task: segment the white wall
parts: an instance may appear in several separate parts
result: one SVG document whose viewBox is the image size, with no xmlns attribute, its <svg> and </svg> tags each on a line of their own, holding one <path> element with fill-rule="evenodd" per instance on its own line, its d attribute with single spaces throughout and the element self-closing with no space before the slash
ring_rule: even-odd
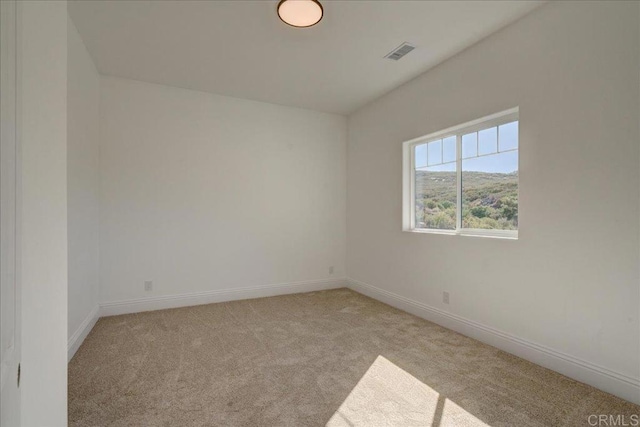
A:
<svg viewBox="0 0 640 427">
<path fill-rule="evenodd" d="M 640 380 L 639 257 L 639 74 L 638 2 L 552 2 L 421 76 L 349 116 L 348 171 L 348 277 L 542 345 L 635 381 Z M 401 142 L 516 106 L 520 106 L 520 228 L 518 241 L 456 236 L 407 233 L 401 231 L 402 170 Z M 451 292 L 451 305 L 442 304 L 442 290 Z M 640 401 L 640 396 L 625 396 Z"/>
<path fill-rule="evenodd" d="M 21 244 L 22 328 L 21 389 L 22 394 L 21 409 L 22 425 L 27 427 L 66 426 L 67 420 L 67 182 L 66 144 L 67 140 L 67 15 L 66 2 L 31 1 L 20 3 L 22 72 L 21 77 L 21 221 L 22 239 Z"/>
<path fill-rule="evenodd" d="M 103 78 L 101 82 L 101 103 L 100 302 L 160 296 L 345 277 L 346 150 L 346 117 L 114 78 Z M 144 292 L 144 280 L 153 280 L 153 292 Z M 334 275 L 329 274 L 329 266 L 334 266 Z"/>
<path fill-rule="evenodd" d="M 94 314 L 98 304 L 99 265 L 98 252 L 99 206 L 99 110 L 100 94 L 99 89 L 100 77 L 72 21 L 68 18 L 68 28 L 67 131 L 67 185 L 68 197 L 67 201 L 68 217 L 68 338 L 74 342 L 84 331 L 85 321 Z"/>
</svg>

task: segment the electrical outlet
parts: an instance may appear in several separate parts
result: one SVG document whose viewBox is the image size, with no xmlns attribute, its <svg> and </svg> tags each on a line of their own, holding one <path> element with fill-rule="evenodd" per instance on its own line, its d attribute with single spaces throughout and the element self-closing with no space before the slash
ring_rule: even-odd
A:
<svg viewBox="0 0 640 427">
<path fill-rule="evenodd" d="M 153 289 L 153 282 L 151 281 L 145 281 L 144 283 L 144 287 L 145 291 L 152 291 Z"/>
<path fill-rule="evenodd" d="M 449 292 L 445 291 L 443 293 L 443 303 L 448 304 L 450 303 L 450 297 Z"/>
<path fill-rule="evenodd" d="M 334 274 L 334 266 L 330 266 L 329 269 L 329 274 L 332 275 Z"/>
</svg>

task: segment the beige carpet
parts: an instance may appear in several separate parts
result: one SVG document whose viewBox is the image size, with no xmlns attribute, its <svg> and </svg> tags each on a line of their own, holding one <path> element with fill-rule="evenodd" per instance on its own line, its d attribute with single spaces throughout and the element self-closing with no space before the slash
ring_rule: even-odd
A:
<svg viewBox="0 0 640 427">
<path fill-rule="evenodd" d="M 73 426 L 393 426 L 540 426 L 589 425 L 589 415 L 610 414 L 628 419 L 640 413 L 639 407 L 558 374 L 346 289 L 326 291 L 101 318 L 69 364 L 69 424 Z"/>
</svg>

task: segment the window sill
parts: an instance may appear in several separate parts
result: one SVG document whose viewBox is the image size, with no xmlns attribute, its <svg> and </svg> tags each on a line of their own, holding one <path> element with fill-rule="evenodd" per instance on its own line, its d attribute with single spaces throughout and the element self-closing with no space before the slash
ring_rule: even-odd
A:
<svg viewBox="0 0 640 427">
<path fill-rule="evenodd" d="M 518 240 L 518 231 L 508 230 L 466 230 L 461 231 L 453 230 L 422 229 L 421 229 L 405 229 L 402 231 L 406 232 L 420 234 L 432 234 L 456 236 L 478 237 L 509 240 Z"/>
</svg>

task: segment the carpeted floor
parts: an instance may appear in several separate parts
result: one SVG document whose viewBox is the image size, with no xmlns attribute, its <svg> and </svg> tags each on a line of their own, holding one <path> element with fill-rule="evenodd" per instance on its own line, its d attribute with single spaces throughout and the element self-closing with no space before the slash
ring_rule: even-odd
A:
<svg viewBox="0 0 640 427">
<path fill-rule="evenodd" d="M 589 426 L 589 415 L 611 414 L 629 419 L 640 414 L 640 407 L 346 289 L 333 290 L 101 318 L 69 364 L 69 425 L 74 426 L 395 426 Z"/>
</svg>

